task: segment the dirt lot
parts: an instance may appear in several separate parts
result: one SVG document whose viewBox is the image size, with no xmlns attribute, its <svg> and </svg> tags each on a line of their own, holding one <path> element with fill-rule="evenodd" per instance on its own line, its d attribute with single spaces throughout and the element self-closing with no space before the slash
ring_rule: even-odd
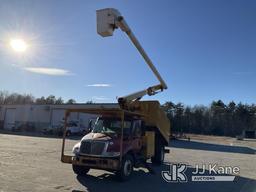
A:
<svg viewBox="0 0 256 192">
<path fill-rule="evenodd" d="M 0 192 L 13 191 L 31 191 L 35 192 L 56 191 L 70 191 L 74 192 L 91 191 L 89 192 L 109 191 L 113 192 L 118 191 L 177 191 L 205 191 L 209 192 L 214 191 L 218 191 L 233 192 L 237 191 L 242 192 L 256 192 L 256 160 L 255 155 L 256 141 L 251 140 L 247 141 L 237 141 L 232 138 L 217 137 L 191 136 L 191 141 L 181 140 L 175 140 L 171 142 L 170 153 L 166 156 L 165 163 L 182 162 L 188 163 L 189 167 L 186 172 L 189 179 L 196 163 L 203 163 L 207 164 L 211 163 L 221 165 L 236 166 L 240 166 L 240 174 L 236 178 L 234 182 L 195 182 L 189 181 L 185 183 L 168 183 L 161 178 L 161 171 L 169 170 L 167 164 L 160 167 L 154 167 L 157 175 L 152 175 L 143 169 L 136 170 L 134 176 L 130 181 L 123 183 L 119 183 L 111 173 L 98 170 L 90 170 L 89 175 L 85 177 L 78 177 L 73 174 L 70 165 L 60 163 L 61 139 L 27 136 L 19 136 L 4 134 L 0 134 Z M 70 146 L 78 141 L 71 139 Z"/>
</svg>

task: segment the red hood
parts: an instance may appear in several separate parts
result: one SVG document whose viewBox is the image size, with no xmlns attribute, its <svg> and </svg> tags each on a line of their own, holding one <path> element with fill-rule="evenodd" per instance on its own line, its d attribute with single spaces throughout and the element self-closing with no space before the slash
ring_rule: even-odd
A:
<svg viewBox="0 0 256 192">
<path fill-rule="evenodd" d="M 89 133 L 83 137 L 81 141 L 86 140 L 95 140 L 106 141 L 110 141 L 110 140 L 114 143 L 111 145 L 109 145 L 107 151 L 116 152 L 120 151 L 120 138 L 118 137 L 114 137 L 112 138 L 102 133 L 91 133 L 93 132 Z M 131 141 L 125 141 L 123 145 L 123 149 L 125 153 L 129 150 L 132 146 L 130 142 Z"/>
<path fill-rule="evenodd" d="M 102 133 L 91 133 L 93 132 L 89 133 L 82 138 L 82 140 L 105 140 L 103 141 L 109 140 L 112 138 Z"/>
</svg>

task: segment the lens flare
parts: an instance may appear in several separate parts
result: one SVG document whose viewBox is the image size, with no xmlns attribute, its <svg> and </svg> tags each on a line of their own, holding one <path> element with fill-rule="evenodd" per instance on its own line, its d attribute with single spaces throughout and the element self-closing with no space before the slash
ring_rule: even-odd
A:
<svg viewBox="0 0 256 192">
<path fill-rule="evenodd" d="M 10 40 L 10 45 L 12 49 L 16 52 L 24 52 L 26 51 L 28 46 L 26 42 L 22 39 L 14 39 Z"/>
</svg>

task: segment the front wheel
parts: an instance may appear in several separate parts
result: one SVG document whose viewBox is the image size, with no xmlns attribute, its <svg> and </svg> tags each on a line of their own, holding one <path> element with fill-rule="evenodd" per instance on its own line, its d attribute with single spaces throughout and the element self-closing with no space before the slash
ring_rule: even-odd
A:
<svg viewBox="0 0 256 192">
<path fill-rule="evenodd" d="M 124 181 L 129 180 L 132 175 L 133 171 L 133 160 L 132 156 L 127 154 L 127 155 L 124 156 L 122 160 L 122 164 L 120 169 L 117 173 L 118 178 L 120 181 Z"/>
<path fill-rule="evenodd" d="M 86 167 L 87 166 L 73 165 L 72 163 L 72 167 L 75 174 L 79 175 L 84 176 L 89 172 L 90 168 Z"/>
</svg>

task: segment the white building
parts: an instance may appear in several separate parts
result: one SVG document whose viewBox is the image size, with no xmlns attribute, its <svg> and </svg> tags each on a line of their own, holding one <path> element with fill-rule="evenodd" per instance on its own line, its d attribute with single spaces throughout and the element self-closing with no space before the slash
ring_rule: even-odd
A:
<svg viewBox="0 0 256 192">
<path fill-rule="evenodd" d="M 71 109 L 78 108 L 76 109 L 87 108 L 96 108 L 100 107 L 109 108 L 116 108 L 119 106 L 116 104 L 75 104 L 65 105 L 67 104 L 59 105 L 46 105 L 29 104 L 25 105 L 0 105 L 0 129 L 11 130 L 18 127 L 23 126 L 32 125 L 36 131 L 41 131 L 45 128 L 47 128 L 50 126 L 54 127 L 60 124 L 64 117 L 65 111 L 67 109 Z M 79 113 L 71 113 L 69 120 L 79 121 L 84 127 L 88 127 L 89 120 L 95 118 L 95 115 L 82 113 Z"/>
</svg>

